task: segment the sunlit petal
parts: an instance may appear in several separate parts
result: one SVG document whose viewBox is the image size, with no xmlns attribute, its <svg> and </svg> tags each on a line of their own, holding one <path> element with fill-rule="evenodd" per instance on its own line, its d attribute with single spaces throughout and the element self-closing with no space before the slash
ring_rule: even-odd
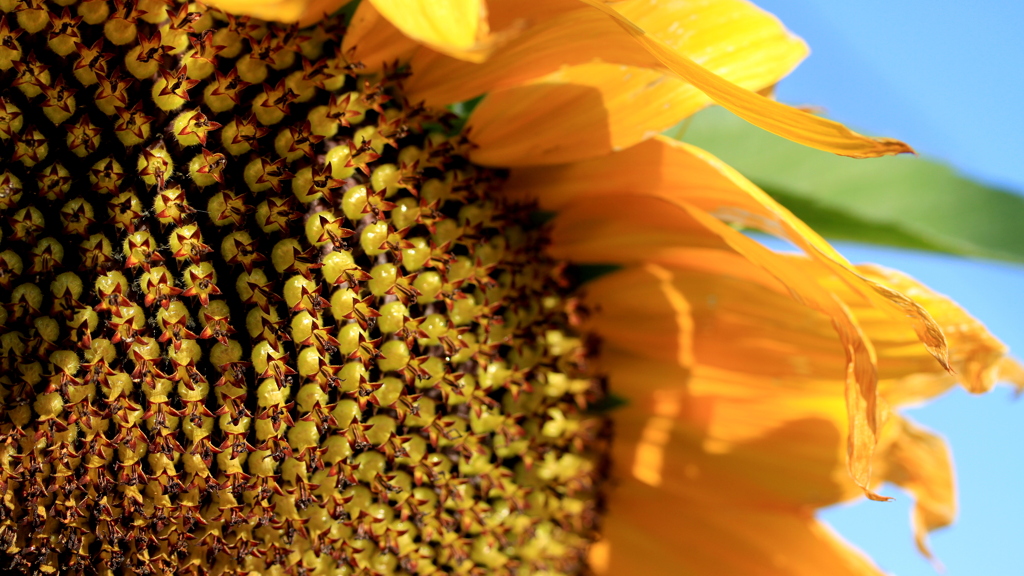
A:
<svg viewBox="0 0 1024 576">
<path fill-rule="evenodd" d="M 868 157 L 914 152 L 909 146 L 897 140 L 867 137 L 856 133 L 840 124 L 782 104 L 758 94 L 753 90 L 738 85 L 707 66 L 703 66 L 686 55 L 674 50 L 653 34 L 649 34 L 642 26 L 610 6 L 596 0 L 583 0 L 616 20 L 622 27 L 671 70 L 697 87 L 719 104 L 759 127 L 799 143 L 845 156 Z"/>
<path fill-rule="evenodd" d="M 609 22 L 601 22 L 599 10 L 584 10 L 563 14 L 558 21 L 573 21 L 572 28 L 546 27 L 524 35 L 522 47 L 518 39 L 495 53 L 496 64 L 488 62 L 477 68 L 434 59 L 441 73 L 451 75 L 458 69 L 469 81 L 469 90 L 436 95 L 437 100 L 469 98 L 478 94 L 491 83 L 492 91 L 478 106 L 469 120 L 470 132 L 479 149 L 474 152 L 475 161 L 496 165 L 555 164 L 620 150 L 655 135 L 712 102 L 709 97 L 691 83 L 669 73 L 662 64 L 623 33 L 621 29 L 609 31 Z M 706 3 L 674 2 L 653 13 L 639 3 L 626 2 L 620 8 L 629 8 L 674 50 L 695 57 L 706 67 L 747 88 L 757 91 L 775 83 L 806 55 L 806 46 L 782 27 L 776 19 L 743 1 Z M 506 70 L 511 80 L 501 82 L 499 74 Z M 426 74 L 431 75 L 430 63 L 424 62 Z M 526 85 L 515 87 L 514 83 L 530 79 Z M 605 63 L 592 63 L 595 57 Z"/>
<path fill-rule="evenodd" d="M 336 11 L 353 0 L 258 0 L 254 1 L 236 0 L 209 0 L 206 4 L 234 14 L 242 14 L 252 16 L 270 21 L 287 22 L 297 22 L 303 26 L 315 23 Z"/>
<path fill-rule="evenodd" d="M 472 61 L 482 61 L 489 50 L 487 39 L 489 33 L 486 2 L 482 0 L 367 0 L 389 21 L 411 39 L 455 57 Z"/>
</svg>

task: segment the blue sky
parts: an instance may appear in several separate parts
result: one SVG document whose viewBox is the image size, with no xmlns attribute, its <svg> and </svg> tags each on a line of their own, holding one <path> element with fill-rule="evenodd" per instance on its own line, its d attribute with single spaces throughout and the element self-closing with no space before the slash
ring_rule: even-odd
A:
<svg viewBox="0 0 1024 576">
<path fill-rule="evenodd" d="M 965 174 L 1016 192 L 1024 193 L 1024 112 L 1020 111 L 1024 86 L 1024 3 L 995 0 L 956 1 L 948 0 L 860 0 L 854 3 L 831 0 L 754 0 L 809 42 L 813 55 L 778 87 L 778 98 L 789 103 L 823 105 L 831 116 L 867 132 L 904 139 L 923 155 L 946 160 Z M 1018 540 L 1024 529 L 1024 399 L 1015 402 L 1011 389 L 1003 387 L 986 396 L 973 397 L 960 390 L 907 413 L 918 422 L 945 435 L 953 449 L 960 493 L 960 517 L 956 525 L 933 535 L 932 548 L 950 576 L 995 576 L 1020 574 L 1024 563 L 1024 548 Z M 957 258 L 840 244 L 840 249 L 854 262 L 871 261 L 901 269 L 960 302 L 1023 358 L 1024 353 L 1024 267 L 962 260 Z M 895 503 L 866 502 L 827 510 L 820 515 L 850 541 L 872 556 L 885 571 L 897 576 L 934 576 L 939 573 L 915 551 L 909 525 L 910 499 L 891 486 L 884 493 L 898 497 Z"/>
</svg>

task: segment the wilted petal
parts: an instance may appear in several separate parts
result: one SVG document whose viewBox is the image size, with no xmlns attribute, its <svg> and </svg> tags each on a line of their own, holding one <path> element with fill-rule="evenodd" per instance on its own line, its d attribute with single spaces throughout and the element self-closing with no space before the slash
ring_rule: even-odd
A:
<svg viewBox="0 0 1024 576">
<path fill-rule="evenodd" d="M 842 155 L 856 157 L 873 157 L 914 151 L 903 142 L 884 138 L 871 138 L 856 133 L 840 124 L 779 103 L 738 85 L 673 49 L 626 15 L 599 0 L 583 0 L 613 18 L 634 38 L 672 71 L 701 90 L 717 103 L 757 126 L 798 143 Z"/>
<path fill-rule="evenodd" d="M 916 544 L 921 552 L 930 558 L 931 554 L 926 541 L 928 532 L 952 524 L 956 514 L 956 498 L 952 462 L 946 442 L 935 434 L 922 429 L 905 419 L 896 416 L 890 424 L 894 430 L 894 439 L 886 448 L 880 458 L 883 478 L 909 491 L 915 498 L 912 520 Z"/>
</svg>

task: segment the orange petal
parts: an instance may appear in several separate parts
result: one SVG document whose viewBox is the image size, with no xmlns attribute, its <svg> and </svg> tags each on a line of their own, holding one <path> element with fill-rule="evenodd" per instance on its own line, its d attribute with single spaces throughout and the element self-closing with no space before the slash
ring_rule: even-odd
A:
<svg viewBox="0 0 1024 576">
<path fill-rule="evenodd" d="M 417 61 L 410 66 L 414 73 L 407 81 L 416 86 L 424 86 L 422 77 L 434 71 L 433 61 L 442 62 L 459 71 L 476 69 L 476 61 L 482 60 L 524 30 L 570 10 L 579 10 L 579 0 L 496 0 L 487 4 L 489 21 L 498 32 L 487 37 L 476 47 L 474 54 L 450 54 L 443 49 L 432 49 L 405 34 L 368 2 L 361 3 L 344 38 L 343 50 L 352 60 L 363 64 L 362 73 L 380 72 L 384 65 L 408 64 L 415 53 Z M 441 84 L 453 80 L 456 84 L 472 82 L 470 77 L 439 77 L 435 73 L 429 80 Z M 423 96 L 402 86 L 413 101 L 423 100 Z M 431 100 L 431 104 L 442 105 L 455 101 L 437 101 Z"/>
<path fill-rule="evenodd" d="M 811 260 L 773 254 L 708 216 L 704 224 L 778 281 L 752 273 L 750 262 L 728 260 L 726 251 L 701 248 L 690 251 L 708 263 L 725 262 L 730 271 L 700 270 L 701 260 L 675 263 L 692 269 L 671 269 L 654 264 L 610 275 L 588 285 L 586 301 L 596 312 L 589 328 L 609 347 L 623 349 L 652 360 L 670 361 L 678 357 L 679 341 L 693 349 L 686 354 L 704 365 L 773 378 L 775 383 L 808 378 L 831 379 L 836 395 L 845 378 L 850 418 L 850 473 L 865 489 L 871 477 L 871 456 L 881 424 L 875 389 L 876 379 L 873 337 L 877 336 L 883 345 L 880 364 L 893 378 L 923 370 L 938 370 L 934 364 L 922 363 L 929 355 L 919 346 L 914 346 L 916 335 L 905 323 L 886 317 L 872 318 L 870 333 L 863 329 L 840 296 L 857 297 L 845 284 L 837 283 L 838 292 L 830 292 L 819 278 L 829 273 Z M 788 288 L 797 299 L 828 316 L 806 308 L 787 296 L 781 286 Z M 875 310 L 863 304 L 856 310 L 869 315 Z M 845 363 L 850 367 L 850 378 L 837 368 Z M 671 262 L 671 252 L 654 258 Z M 689 367 L 693 360 L 676 360 L 679 365 Z M 594 238 L 606 237 L 598 229 Z M 946 315 L 951 322 L 961 320 Z M 634 329 L 640 324 L 646 331 Z"/>
<path fill-rule="evenodd" d="M 1003 380 L 1013 384 L 1016 388 L 1018 395 L 1024 392 L 1024 366 L 1019 362 L 1014 359 L 1005 356 L 997 365 L 997 380 Z"/>
<path fill-rule="evenodd" d="M 706 367 L 697 363 L 690 371 L 661 360 L 642 359 L 625 351 L 617 350 L 602 355 L 601 366 L 616 394 L 628 398 L 630 407 L 613 412 L 617 437 L 624 442 L 615 453 L 613 477 L 633 476 L 648 484 L 661 487 L 669 497 L 690 497 L 695 490 L 713 491 L 714 486 L 727 486 L 730 493 L 722 496 L 736 503 L 754 504 L 767 501 L 795 506 L 825 506 L 863 494 L 846 473 L 844 447 L 846 414 L 839 381 L 802 387 L 778 383 L 778 379 Z M 686 472 L 700 470 L 699 479 Z"/>
<path fill-rule="evenodd" d="M 871 478 L 871 454 L 876 443 L 880 422 L 879 408 L 877 404 L 877 379 L 875 351 L 870 341 L 864 335 L 848 306 L 832 291 L 825 288 L 814 275 L 807 272 L 797 262 L 774 253 L 688 202 L 666 194 L 660 197 L 669 203 L 668 209 L 680 209 L 739 254 L 768 273 L 785 286 L 795 300 L 829 316 L 844 352 L 847 369 L 847 403 L 850 414 L 849 463 L 851 475 L 870 497 L 877 497 L 867 488 Z M 637 299 L 641 306 L 645 300 Z"/>
<path fill-rule="evenodd" d="M 839 360 L 847 365 L 847 375 L 838 374 L 837 383 L 846 380 L 846 397 L 849 414 L 849 473 L 871 498 L 876 496 L 867 489 L 871 479 L 871 459 L 881 421 L 876 391 L 877 381 L 874 352 L 870 341 L 865 338 L 854 318 L 838 298 L 833 298 L 782 259 L 775 260 L 762 248 L 750 241 L 755 246 L 739 246 L 738 251 L 765 268 L 803 300 L 832 318 L 832 326 L 838 335 L 843 355 L 837 359 L 827 347 L 835 343 L 812 334 L 809 341 L 826 346 L 823 353 L 802 349 L 800 344 L 809 342 L 798 327 L 790 333 L 800 338 L 795 342 L 777 341 L 777 345 L 789 348 L 764 348 L 764 341 L 757 339 L 757 335 L 745 335 L 742 329 L 727 333 L 718 338 L 697 332 L 697 347 L 706 342 L 712 351 L 716 345 L 725 347 L 725 353 L 720 355 L 728 361 L 757 363 L 757 358 L 745 354 L 742 347 L 747 346 L 767 352 L 763 358 L 774 359 L 773 364 L 788 361 L 784 354 L 802 353 L 813 359 L 823 360 L 824 370 Z M 652 356 L 663 349 L 662 358 L 671 351 L 663 339 L 654 338 L 652 342 L 624 339 L 617 330 L 622 324 L 617 307 L 598 293 L 589 296 L 588 301 L 600 301 L 600 311 L 596 319 L 595 331 L 610 342 L 631 349 L 636 353 Z M 600 280 L 598 286 L 611 284 L 631 287 L 632 292 L 619 297 L 629 301 L 637 313 L 642 313 L 646 302 L 648 311 L 655 300 L 642 292 L 644 283 L 616 274 Z M 679 332 L 655 326 L 651 328 L 652 332 L 670 336 Z M 635 314 L 629 319 L 635 326 L 638 317 L 646 319 L 652 315 L 640 316 Z M 698 349 L 695 354 L 699 358 L 709 353 Z M 601 318 L 610 311 L 616 313 L 615 317 Z M 743 240 L 729 239 L 739 245 Z M 653 284 L 647 281 L 648 291 Z M 641 301 L 638 296 L 648 298 Z"/>
<path fill-rule="evenodd" d="M 749 519 L 757 518 L 771 525 L 784 526 L 794 517 L 811 520 L 811 509 L 854 497 L 857 492 L 842 471 L 843 420 L 845 416 L 841 399 L 825 390 L 785 391 L 769 380 L 697 367 L 676 383 L 672 366 L 637 363 L 635 359 L 613 355 L 605 366 L 616 392 L 644 390 L 631 396 L 631 406 L 611 414 L 616 426 L 612 476 L 617 480 L 608 495 L 609 514 L 597 569 L 613 569 L 616 553 L 627 556 L 616 561 L 634 563 L 639 573 L 701 573 L 698 569 L 716 566 L 724 573 L 776 574 L 743 565 L 747 558 L 732 560 L 723 557 L 731 550 L 740 556 L 764 554 L 760 544 L 752 546 Z M 877 458 L 880 479 L 889 480 L 909 490 L 915 498 L 915 531 L 923 550 L 926 532 L 949 523 L 956 509 L 949 454 L 942 440 L 898 418 L 886 431 Z M 822 566 L 795 564 L 787 553 L 766 564 L 786 573 L 808 574 Z M 666 523 L 676 507 L 674 528 L 667 530 L 657 522 L 664 510 Z M 651 378 L 673 387 L 650 388 Z M 840 573 L 841 564 L 828 567 L 827 574 Z M 671 547 L 670 538 L 693 546 Z M 762 530 L 762 538 L 769 540 L 776 531 Z M 705 544 L 701 530 L 713 531 Z M 855 561 L 858 571 L 869 568 Z"/>
<path fill-rule="evenodd" d="M 602 219 L 597 213 L 633 204 L 630 195 L 661 198 L 674 207 L 685 211 L 734 250 L 762 268 L 787 287 L 797 299 L 828 315 L 839 335 L 849 371 L 847 392 L 851 415 L 850 466 L 852 476 L 865 488 L 870 480 L 871 451 L 876 442 L 880 416 L 876 400 L 875 350 L 851 311 L 851 307 L 877 308 L 885 313 L 886 320 L 913 329 L 925 348 L 947 368 L 946 344 L 940 326 L 920 305 L 878 280 L 862 276 L 816 234 L 745 179 L 706 153 L 685 145 L 659 139 L 605 159 L 597 159 L 566 166 L 516 171 L 508 190 L 514 196 L 539 195 L 548 208 L 566 204 L 574 198 L 590 200 L 592 206 L 580 210 L 595 221 Z M 783 236 L 800 246 L 824 268 L 813 273 L 778 257 L 708 214 L 711 209 L 716 216 Z M 683 241 L 699 236 L 692 233 L 693 223 L 683 224 Z M 636 258 L 643 251 L 626 240 L 625 246 Z M 588 245 L 585 233 L 575 241 L 575 250 Z M 644 217 L 624 220 L 639 228 L 645 225 Z M 621 214 L 605 214 L 611 220 L 629 215 L 627 209 Z M 653 249 L 655 256 L 666 250 L 661 244 Z M 640 240 L 658 233 L 645 230 Z M 983 359 L 979 365 L 990 365 L 998 353 L 987 361 Z M 908 365 L 913 366 L 920 358 L 911 356 Z M 612 248 L 613 253 L 621 256 L 622 248 Z M 602 195 L 615 200 L 594 200 Z"/>
<path fill-rule="evenodd" d="M 824 119 L 766 98 L 749 89 L 739 86 L 667 45 L 653 34 L 648 33 L 629 17 L 599 0 L 582 0 L 611 17 L 638 42 L 672 71 L 701 90 L 717 103 L 757 126 L 798 143 L 842 155 L 862 158 L 913 152 L 909 146 L 897 140 L 872 138 L 855 133 L 839 123 Z"/>
<path fill-rule="evenodd" d="M 681 207 L 710 231 L 716 234 L 737 252 L 772 275 L 789 289 L 795 299 L 829 316 L 846 357 L 847 375 L 846 395 L 849 414 L 849 467 L 851 476 L 869 497 L 877 497 L 868 488 L 871 478 L 871 458 L 881 421 L 877 399 L 877 379 L 875 351 L 870 341 L 866 338 L 848 307 L 833 293 L 827 290 L 813 277 L 789 260 L 774 253 L 692 205 L 681 203 Z"/>
<path fill-rule="evenodd" d="M 596 575 L 642 574 L 651 576 L 687 574 L 740 574 L 752 576 L 810 576 L 824 574 L 839 576 L 883 576 L 867 558 L 844 542 L 828 528 L 815 520 L 809 511 L 792 511 L 787 514 L 770 510 L 724 505 L 712 508 L 699 502 L 671 503 L 655 489 L 630 483 L 620 488 L 631 491 L 629 497 L 610 503 L 604 522 L 605 553 L 603 564 L 595 569 Z"/>
<path fill-rule="evenodd" d="M 588 287 L 588 302 L 601 303 L 602 309 L 592 316 L 586 330 L 606 338 L 608 345 L 622 348 L 634 353 L 675 363 L 682 367 L 688 367 L 691 362 L 693 341 L 692 324 L 688 314 L 688 305 L 664 268 L 653 266 L 616 273 L 614 282 L 602 279 Z M 650 314 L 649 310 L 657 310 L 659 314 Z M 642 322 L 636 321 L 638 316 L 644 318 Z"/>
<path fill-rule="evenodd" d="M 693 270 L 672 267 L 672 286 L 689 304 L 688 310 L 696 337 L 692 337 L 693 357 L 703 366 L 777 379 L 781 387 L 807 379 L 829 380 L 833 393 L 838 393 L 846 376 L 844 368 L 846 357 L 828 317 L 795 301 L 786 293 L 733 277 L 718 277 Z M 652 325 L 652 332 L 663 327 L 663 322 L 672 317 L 673 309 L 655 295 L 665 290 L 658 282 L 631 269 L 597 280 L 585 293 L 587 305 L 601 310 L 593 315 L 594 330 L 604 344 L 633 349 L 638 356 L 653 359 L 668 358 L 654 345 L 630 347 L 629 331 L 622 332 L 624 325 Z M 629 291 L 618 288 L 631 301 L 620 304 L 612 300 L 615 288 L 627 286 Z M 749 262 L 732 260 L 733 266 L 754 268 Z M 660 332 L 668 337 L 673 332 Z"/>
<path fill-rule="evenodd" d="M 488 17 L 492 28 L 497 30 L 519 27 L 531 27 L 543 21 L 554 18 L 563 13 L 580 9 L 580 0 L 488 0 Z"/>
<path fill-rule="evenodd" d="M 670 270 L 673 284 L 689 304 L 689 313 L 699 336 L 693 344 L 695 358 L 703 365 L 779 379 L 779 386 L 805 379 L 843 381 L 845 354 L 837 339 L 829 317 L 794 300 L 785 286 L 765 271 L 734 252 L 696 248 L 654 252 L 644 268 L 657 265 Z M 904 322 L 863 303 L 847 305 L 877 353 L 879 378 L 887 381 L 884 395 L 890 404 L 900 405 L 933 397 L 955 383 L 920 345 L 915 332 Z M 592 327 L 606 345 L 626 347 L 633 339 L 632 326 L 651 324 L 653 333 L 674 310 L 656 295 L 661 288 L 643 268 L 630 268 L 586 284 L 584 295 L 587 306 L 601 311 L 592 315 Z M 935 318 L 943 329 L 975 328 L 949 340 L 953 365 L 974 364 L 991 382 L 1001 375 L 1003 345 L 951 303 L 949 313 L 941 313 Z M 832 289 L 823 278 L 829 273 L 807 258 L 780 255 L 810 279 Z M 650 358 L 658 357 L 660 348 L 649 343 L 635 347 L 637 354 Z M 835 283 L 835 294 L 840 300 L 857 297 L 844 284 Z M 674 338 L 670 325 L 666 325 L 665 337 Z M 556 254 L 567 253 L 563 248 L 556 247 Z"/>
<path fill-rule="evenodd" d="M 673 502 L 653 488 L 634 481 L 619 486 L 617 492 L 630 492 L 626 497 L 611 499 L 604 521 L 605 555 L 603 564 L 595 569 L 596 575 L 642 574 L 652 576 L 674 576 L 680 574 L 742 574 L 746 576 L 813 576 L 823 574 L 838 576 L 883 576 L 881 572 L 865 557 L 844 542 L 828 528 L 816 521 L 810 511 L 783 511 L 726 504 L 712 507 L 695 501 Z"/>
<path fill-rule="evenodd" d="M 712 155 L 694 146 L 660 136 L 611 156 L 556 166 L 539 166 L 515 170 L 503 191 L 516 199 L 537 199 L 545 209 L 556 210 L 574 200 L 581 200 L 588 196 L 641 194 L 681 199 L 695 204 L 732 222 L 806 244 L 833 259 L 843 262 L 843 258 L 823 239 L 764 192 L 729 166 Z"/>
<path fill-rule="evenodd" d="M 586 284 L 584 296 L 587 307 L 597 310 L 588 328 L 600 337 L 604 346 L 629 348 L 648 360 L 669 357 L 673 344 L 658 346 L 658 333 L 669 343 L 678 337 L 667 320 L 676 312 L 658 293 L 664 291 L 648 272 L 653 264 L 669 270 L 675 288 L 687 302 L 694 332 L 693 355 L 700 365 L 777 379 L 778 386 L 826 380 L 834 386 L 843 381 L 845 356 L 828 317 L 795 301 L 781 282 L 740 255 L 723 247 L 679 247 L 697 236 L 689 232 L 672 239 L 669 229 L 673 207 L 660 209 L 654 226 L 638 226 L 629 214 L 611 203 L 574 204 L 564 215 L 584 211 L 613 224 L 591 228 L 587 220 L 568 219 L 572 234 L 564 233 L 562 214 L 554 221 L 552 254 L 570 261 L 638 265 Z M 802 256 L 780 256 L 845 302 L 875 350 L 882 395 L 890 405 L 913 404 L 938 395 L 956 383 L 920 344 L 917 335 L 904 319 L 895 318 L 866 302 L 819 264 Z M 869 265 L 857 267 L 863 274 L 884 274 L 931 310 L 940 328 L 949 334 L 950 361 L 967 389 L 989 389 L 998 379 L 1014 379 L 1014 363 L 1005 356 L 1006 347 L 954 303 L 907 277 Z M 652 326 L 650 334 L 637 336 L 635 326 Z M 607 240 L 613 233 L 623 240 Z M 678 219 L 685 226 L 694 222 Z"/>
<path fill-rule="evenodd" d="M 622 92 L 622 75 L 599 64 L 593 64 L 591 78 L 596 86 L 566 82 L 541 83 L 498 91 L 487 95 L 472 112 L 466 126 L 470 140 L 478 147 L 469 154 L 475 163 L 496 166 L 517 166 L 564 162 L 605 153 L 612 150 L 611 119 L 605 111 L 606 101 L 631 99 L 624 95 L 611 93 Z"/>
<path fill-rule="evenodd" d="M 814 520 L 811 507 L 772 497 L 771 482 L 800 482 L 810 469 L 826 471 L 842 460 L 840 431 L 826 419 L 805 418 L 743 446 L 744 457 L 710 454 L 701 448 L 700 435 L 679 427 L 665 427 L 662 434 L 653 434 L 650 421 L 672 411 L 663 396 L 645 418 L 641 407 L 626 408 L 627 415 L 617 414 L 614 462 L 620 462 L 615 471 L 616 485 L 608 494 L 608 510 L 604 527 L 603 562 L 594 567 L 597 574 L 742 574 L 756 576 L 806 576 L 822 574 L 845 576 L 879 574 L 870 562 L 852 550 Z M 656 486 L 632 475 L 631 464 L 644 445 L 655 446 L 662 441 L 662 485 Z M 813 465 L 802 448 L 808 443 L 823 447 Z M 688 410 L 683 400 L 676 400 L 680 412 Z M 762 471 L 776 480 L 764 483 Z"/>
<path fill-rule="evenodd" d="M 752 264 L 734 259 L 721 266 L 725 251 L 702 248 L 705 258 L 686 261 L 682 269 L 653 264 L 627 269 L 588 283 L 587 306 L 596 311 L 590 327 L 603 340 L 599 371 L 607 375 L 611 389 L 630 400 L 630 407 L 613 413 L 616 429 L 615 474 L 661 490 L 665 502 L 691 498 L 703 503 L 714 502 L 716 488 L 727 496 L 727 506 L 822 506 L 853 497 L 859 492 L 842 470 L 845 413 L 842 396 L 841 350 L 828 335 L 828 319 L 786 298 L 776 285 L 748 272 Z M 923 551 L 925 533 L 949 522 L 955 509 L 948 453 L 939 440 L 897 419 L 880 434 L 872 480 L 889 480 L 910 490 L 916 499 L 915 532 Z M 914 331 L 864 303 L 853 308 L 867 336 L 880 345 L 879 364 L 885 372 L 948 379 L 919 346 Z M 978 353 L 978 343 L 991 338 L 957 307 L 907 278 L 896 278 L 904 290 L 937 302 L 935 319 L 961 335 L 949 339 L 954 363 Z M 779 255 L 805 270 L 806 276 L 830 283 L 825 269 L 812 259 Z M 979 357 L 991 359 L 985 371 L 1008 372 L 1014 365 L 985 353 Z M 630 326 L 645 326 L 667 338 L 638 341 Z M 923 398 L 946 387 L 922 387 L 908 395 Z M 889 387 L 905 400 L 908 377 Z M 846 285 L 831 278 L 839 296 L 856 296 Z M 611 543 L 604 543 L 599 561 L 611 563 Z M 685 362 L 672 353 L 680 342 L 688 344 Z"/>
<path fill-rule="evenodd" d="M 619 200 L 610 198 L 602 202 L 574 202 L 560 209 L 552 230 L 552 254 L 558 258 L 578 263 L 619 264 L 633 264 L 647 262 L 673 262 L 681 251 L 692 252 L 705 249 L 707 257 L 698 261 L 716 262 L 717 250 L 731 251 L 722 240 L 707 230 L 684 211 L 669 205 L 660 197 L 628 196 Z"/>
</svg>

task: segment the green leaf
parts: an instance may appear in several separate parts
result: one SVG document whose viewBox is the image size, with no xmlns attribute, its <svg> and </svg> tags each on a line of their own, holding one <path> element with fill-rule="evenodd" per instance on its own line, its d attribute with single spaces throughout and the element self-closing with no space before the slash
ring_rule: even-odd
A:
<svg viewBox="0 0 1024 576">
<path fill-rule="evenodd" d="M 946 164 L 911 156 L 903 156 L 861 160 L 837 156 L 793 143 L 755 127 L 724 110 L 715 108 L 704 111 L 667 132 L 668 136 L 694 144 L 714 154 L 749 178 L 825 237 L 1024 263 L 1024 197 L 975 182 L 958 175 Z"/>
</svg>

